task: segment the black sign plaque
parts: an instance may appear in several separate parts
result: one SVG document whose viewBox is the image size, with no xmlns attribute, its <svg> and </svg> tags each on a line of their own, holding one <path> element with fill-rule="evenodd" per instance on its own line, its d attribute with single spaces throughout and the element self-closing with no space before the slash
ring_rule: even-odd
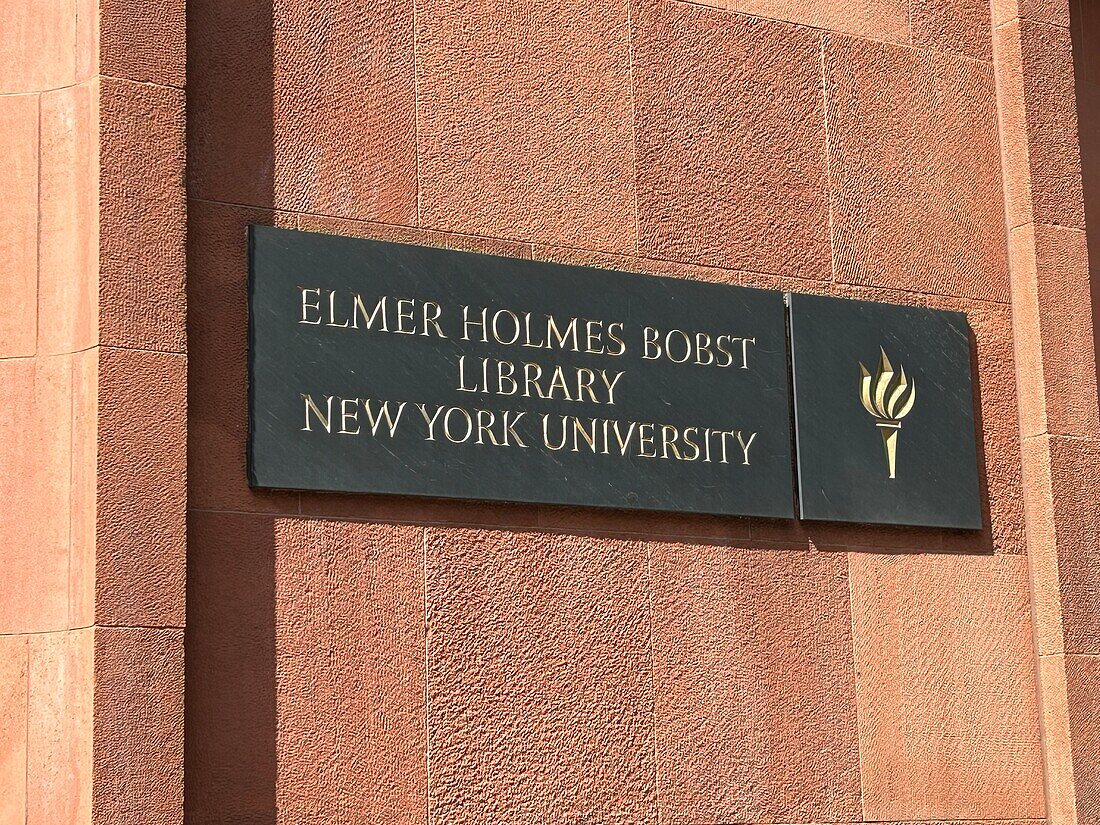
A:
<svg viewBox="0 0 1100 825">
<path fill-rule="evenodd" d="M 982 527 L 973 406 L 969 328 L 962 313 L 796 294 L 789 297 L 800 511 L 804 519 L 975 529 Z"/>
<path fill-rule="evenodd" d="M 737 287 L 256 226 L 250 228 L 250 482 L 256 487 L 398 494 L 792 518 L 793 508 L 785 311 L 781 293 Z"/>
</svg>

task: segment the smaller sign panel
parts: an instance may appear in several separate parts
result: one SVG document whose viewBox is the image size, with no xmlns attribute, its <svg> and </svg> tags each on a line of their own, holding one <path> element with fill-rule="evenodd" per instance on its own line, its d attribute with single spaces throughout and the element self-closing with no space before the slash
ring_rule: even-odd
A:
<svg viewBox="0 0 1100 825">
<path fill-rule="evenodd" d="M 982 527 L 971 377 L 970 336 L 965 314 L 798 294 L 791 294 L 789 303 L 800 513 L 806 519 L 974 529 Z"/>
<path fill-rule="evenodd" d="M 250 228 L 250 478 L 254 487 L 383 493 L 793 518 L 785 301 L 782 293 L 264 227 Z"/>
</svg>

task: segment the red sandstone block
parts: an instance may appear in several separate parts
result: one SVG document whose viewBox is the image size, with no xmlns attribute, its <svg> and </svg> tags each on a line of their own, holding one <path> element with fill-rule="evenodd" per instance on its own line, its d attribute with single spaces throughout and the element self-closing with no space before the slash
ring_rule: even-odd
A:
<svg viewBox="0 0 1100 825">
<path fill-rule="evenodd" d="M 7 0 L 0 15 L 0 42 L 5 46 L 0 52 L 0 95 L 15 93 L 47 90 L 71 84 L 76 80 L 76 64 L 78 23 L 77 4 L 74 0 Z"/>
<path fill-rule="evenodd" d="M 275 525 L 275 603 L 277 808 L 280 818 L 302 825 L 338 823 L 426 823 L 426 773 L 424 575 L 424 547 L 422 530 L 407 526 L 355 524 L 282 518 Z"/>
<path fill-rule="evenodd" d="M 991 0 L 992 15 L 994 27 L 1019 18 L 1068 28 L 1070 21 L 1069 0 Z"/>
<path fill-rule="evenodd" d="M 827 35 L 824 49 L 832 219 L 833 272 L 839 281 L 1008 302 L 1009 288 L 993 77 L 991 67 L 951 55 Z"/>
<path fill-rule="evenodd" d="M 1050 436 L 1037 436 L 1023 440 L 1023 458 L 1024 476 L 1028 481 L 1025 497 L 1026 526 L 1034 633 L 1034 647 L 1038 655 L 1047 655 L 1064 651 L 1065 645 L 1062 617 L 1062 601 L 1058 557 L 1059 547 L 1052 496 L 1051 443 Z M 1080 525 L 1070 522 L 1069 529 L 1074 529 Z"/>
<path fill-rule="evenodd" d="M 726 542 L 747 539 L 750 532 L 750 519 L 683 513 L 621 510 L 572 507 L 542 506 L 538 512 L 538 526 L 547 529 L 578 533 L 638 538 L 661 536 L 689 540 Z"/>
<path fill-rule="evenodd" d="M 45 94 L 41 97 L 41 154 L 39 238 L 38 339 L 39 352 L 49 354 L 80 351 L 94 345 L 98 338 L 99 131 L 99 81 L 95 80 Z"/>
<path fill-rule="evenodd" d="M 64 629 L 68 626 L 69 571 L 70 451 L 71 379 L 70 356 L 47 358 L 21 359 L 0 359 L 0 385 L 4 390 L 4 403 L 0 405 L 0 493 L 4 516 L 0 520 L 0 545 L 5 553 L 0 582 L 0 634 Z"/>
<path fill-rule="evenodd" d="M 273 139 L 274 66 L 272 45 L 274 36 L 273 5 L 242 0 L 189 0 L 187 7 L 187 47 L 192 59 L 188 89 L 187 169 L 189 193 L 195 197 L 260 206 L 272 204 L 274 191 L 273 169 L 275 149 Z"/>
<path fill-rule="evenodd" d="M 489 502 L 403 496 L 359 494 L 345 494 L 303 491 L 300 495 L 300 511 L 305 516 L 426 525 L 445 525 L 513 529 L 536 528 L 539 522 L 539 510 L 538 506 L 503 502 Z"/>
<path fill-rule="evenodd" d="M 427 531 L 428 807 L 430 823 L 539 822 L 652 822 L 655 812 L 653 718 L 649 644 L 650 604 L 646 549 L 641 543 L 537 533 L 431 529 Z"/>
<path fill-rule="evenodd" d="M 99 414 L 98 421 L 95 576 L 95 617 L 98 624 L 183 626 L 185 594 L 185 537 L 187 420 L 186 397 L 186 359 L 182 355 L 101 347 L 98 371 Z"/>
<path fill-rule="evenodd" d="M 187 283 L 189 315 L 188 457 L 189 505 L 198 508 L 298 513 L 298 494 L 252 491 L 248 488 L 245 455 L 247 439 L 247 255 L 246 226 L 250 223 L 296 226 L 294 217 L 263 211 L 193 201 L 190 205 L 188 228 L 188 276 Z"/>
<path fill-rule="evenodd" d="M 185 81 L 186 45 L 185 1 L 181 0 L 169 0 L 152 5 L 138 0 L 100 0 L 98 10 L 98 48 L 99 72 L 112 77 L 144 82 L 183 87 Z"/>
<path fill-rule="evenodd" d="M 994 67 L 1002 159 L 1002 173 L 1007 225 L 1010 229 L 1031 221 L 1031 175 L 1029 165 L 1028 136 L 1023 75 L 1021 71 L 1021 49 L 1019 24 L 1014 22 L 993 29 Z"/>
<path fill-rule="evenodd" d="M 185 152 L 184 95 L 182 90 L 103 78 L 100 91 L 99 252 L 99 305 L 100 343 L 183 353 L 186 347 L 185 261 L 186 211 L 184 196 Z"/>
<path fill-rule="evenodd" d="M 0 180 L 4 181 L 4 207 L 0 214 L 0 258 L 4 263 L 4 277 L 0 279 L 0 357 L 30 356 L 36 352 L 38 257 L 38 139 L 39 99 L 33 95 L 0 96 Z"/>
<path fill-rule="evenodd" d="M 186 787 L 187 823 L 197 825 L 219 825 L 226 822 L 275 822 L 276 763 L 274 530 L 270 516 L 192 512 L 189 519 L 186 650 Z"/>
<path fill-rule="evenodd" d="M 1097 415 L 1097 383 L 1091 318 L 1088 312 L 1066 313 L 1066 307 L 1088 306 L 1090 295 L 1087 252 L 1084 233 L 1078 230 L 1038 225 L 1029 225 L 1012 230 L 1011 237 L 1014 277 L 1018 286 L 1013 307 L 1021 369 L 1021 431 L 1028 436 L 1046 432 L 1084 437 L 1097 437 L 1100 433 L 1100 420 Z"/>
<path fill-rule="evenodd" d="M 1043 784 L 1028 596 L 1027 560 L 1012 556 L 898 556 L 849 553 L 864 817 L 871 821 L 1038 818 L 1043 816 Z"/>
<path fill-rule="evenodd" d="M 956 53 L 987 62 L 992 60 L 990 0 L 926 0 L 911 4 L 910 21 L 913 44 Z"/>
<path fill-rule="evenodd" d="M 1100 605 L 1100 574 L 1096 562 L 1096 549 L 1100 544 L 1100 518 L 1096 501 L 1100 498 L 1100 441 L 1053 437 L 1047 440 L 1050 453 L 1050 477 L 1055 545 L 1044 549 L 1057 553 L 1060 615 L 1065 647 L 1053 649 L 1045 648 L 1042 652 L 1063 652 L 1077 654 L 1100 655 L 1100 613 L 1095 606 Z"/>
<path fill-rule="evenodd" d="M 1066 668 L 1066 657 L 1062 655 L 1051 655 L 1038 658 L 1038 675 L 1043 701 L 1041 706 L 1044 754 L 1046 771 L 1047 821 L 1053 823 L 1065 823 L 1080 822 L 1076 815 L 1076 793 L 1074 785 L 1073 754 L 1071 739 L 1071 724 L 1080 724 L 1082 720 L 1075 715 L 1071 722 Z M 1086 698 L 1075 695 L 1072 699 L 1088 703 Z"/>
<path fill-rule="evenodd" d="M 735 822 L 843 822 L 860 818 L 860 779 L 846 557 L 842 554 L 760 551 L 652 543 L 654 696 L 656 717 L 657 795 L 661 823 Z"/>
<path fill-rule="evenodd" d="M 907 43 L 910 35 L 909 4 L 901 0 L 729 0 L 729 11 L 741 12 L 761 17 L 788 21 L 824 29 L 862 36 L 871 39 Z"/>
<path fill-rule="evenodd" d="M 22 636 L 0 635 L 0 790 L 0 825 L 26 825 L 27 759 L 28 651 L 28 640 Z"/>
<path fill-rule="evenodd" d="M 1066 686 L 1071 710 L 1069 722 L 1073 735 L 1072 746 L 1077 822 L 1100 822 L 1100 762 L 1096 759 L 1100 749 L 1100 657 L 1071 655 L 1065 657 Z"/>
<path fill-rule="evenodd" d="M 275 207 L 399 223 L 416 223 L 417 209 L 412 3 L 378 0 L 366 7 L 358 3 L 301 2 L 278 6 L 278 26 L 272 20 L 272 4 L 201 0 L 188 4 L 189 53 L 196 56 L 189 83 L 190 190 L 199 197 L 264 207 Z"/>
<path fill-rule="evenodd" d="M 183 822 L 184 670 L 183 629 L 100 627 L 95 630 L 94 654 L 95 680 L 93 782 L 92 802 L 94 822 L 112 825 L 170 825 Z"/>
<path fill-rule="evenodd" d="M 1067 29 L 1024 20 L 997 30 L 997 39 L 1004 38 L 1004 52 L 1026 67 L 1025 77 L 1007 102 L 1020 106 L 1012 121 L 1027 139 L 1027 155 L 1017 150 L 1011 159 L 1014 164 L 1025 163 L 1030 185 L 1029 191 L 1030 209 L 1022 204 L 1010 211 L 1014 226 L 1029 220 L 1069 227 L 1084 228 L 1084 211 L 1081 184 L 1081 169 L 1071 36 Z M 1025 172 L 1010 168 L 1011 180 L 1018 180 Z M 1020 56 L 1016 59 L 1017 42 Z"/>
<path fill-rule="evenodd" d="M 95 623 L 95 613 L 97 513 L 96 504 L 98 471 L 98 390 L 99 356 L 98 347 L 72 355 L 72 427 L 70 469 L 69 568 L 69 627 L 86 627 Z"/>
<path fill-rule="evenodd" d="M 637 247 L 628 15 L 625 0 L 565 0 L 553 3 L 526 0 L 508 5 L 478 0 L 457 3 L 423 0 L 417 4 L 417 99 L 421 225 L 442 230 L 626 252 Z"/>
<path fill-rule="evenodd" d="M 636 113 L 639 248 L 643 255 L 735 269 L 789 274 L 807 278 L 828 278 L 828 220 L 821 83 L 820 34 L 807 29 L 660 0 L 634 3 L 633 73 Z"/>
<path fill-rule="evenodd" d="M 352 1 L 307 0 L 278 6 L 278 25 L 273 29 L 275 86 L 273 119 L 274 201 L 256 203 L 286 209 L 413 225 L 417 217 L 417 183 L 413 3 L 406 0 L 373 0 L 367 5 Z M 233 106 L 232 98 L 219 104 Z"/>
<path fill-rule="evenodd" d="M 27 786 L 27 825 L 56 825 L 60 823 L 88 823 L 92 821 L 93 715 L 93 630 L 88 629 L 28 635 L 29 659 Z"/>
</svg>

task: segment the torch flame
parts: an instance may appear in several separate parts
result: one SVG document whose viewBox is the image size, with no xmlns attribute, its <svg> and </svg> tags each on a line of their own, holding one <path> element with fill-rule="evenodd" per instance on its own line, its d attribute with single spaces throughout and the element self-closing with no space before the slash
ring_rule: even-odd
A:
<svg viewBox="0 0 1100 825">
<path fill-rule="evenodd" d="M 880 428 L 888 467 L 888 478 L 896 478 L 896 460 L 898 433 L 902 420 L 912 409 L 915 401 L 915 381 L 907 377 L 903 366 L 896 372 L 884 350 L 880 346 L 880 362 L 873 377 L 860 361 L 860 396 L 863 406 L 876 420 L 876 426 Z"/>
<path fill-rule="evenodd" d="M 884 350 L 880 348 L 880 362 L 874 376 L 859 362 L 861 399 L 866 410 L 877 419 L 888 421 L 899 421 L 911 411 L 915 401 L 915 381 L 907 377 L 903 366 L 897 374 Z"/>
</svg>

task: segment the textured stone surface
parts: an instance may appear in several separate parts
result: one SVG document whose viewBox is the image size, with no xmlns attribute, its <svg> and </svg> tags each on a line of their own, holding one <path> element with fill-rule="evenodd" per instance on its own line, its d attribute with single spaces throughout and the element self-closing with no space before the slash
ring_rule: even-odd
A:
<svg viewBox="0 0 1100 825">
<path fill-rule="evenodd" d="M 422 531 L 416 528 L 289 519 L 275 523 L 275 607 L 278 804 L 279 818 L 298 823 L 424 823 L 426 790 L 424 552 Z"/>
<path fill-rule="evenodd" d="M 189 515 L 186 648 L 185 761 L 185 801 L 187 825 L 220 825 L 225 822 L 270 823 L 275 821 L 276 770 L 275 751 L 276 733 L 274 597 L 274 532 L 271 517 L 193 512 Z"/>
<path fill-rule="evenodd" d="M 849 553 L 864 819 L 873 820 L 1040 818 L 1043 814 L 1043 785 L 1025 559 L 1007 556 L 898 556 Z"/>
<path fill-rule="evenodd" d="M 1085 232 L 1068 228 L 1030 224 L 1012 230 L 1011 245 L 1017 288 L 1013 308 L 1021 356 L 1020 384 L 1036 390 L 1021 397 L 1021 430 L 1025 437 L 1045 433 L 1100 438 L 1100 421 L 1097 408 L 1097 370 L 1093 345 L 1094 337 L 1091 312 L 1067 312 L 1067 307 L 1086 307 L 1091 298 Z"/>
<path fill-rule="evenodd" d="M 0 788 L 4 789 L 0 797 L 0 825 L 26 825 L 28 675 L 28 642 L 24 636 L 0 636 Z"/>
<path fill-rule="evenodd" d="M 252 492 L 248 487 L 245 454 L 247 439 L 247 255 L 246 226 L 250 223 L 295 226 L 294 218 L 263 211 L 192 201 L 189 213 L 187 281 L 189 368 L 188 395 L 188 427 L 189 503 L 191 507 L 290 513 L 298 512 L 298 494 L 289 493 Z"/>
<path fill-rule="evenodd" d="M 41 95 L 41 116 L 40 213 L 38 235 L 39 274 L 38 295 L 38 352 L 48 354 L 78 351 L 94 345 L 98 339 L 98 165 L 99 81 L 89 82 Z"/>
<path fill-rule="evenodd" d="M 184 656 L 183 629 L 96 628 L 94 650 L 95 678 L 93 785 L 93 821 L 105 825 L 182 825 L 183 819 Z"/>
<path fill-rule="evenodd" d="M 69 568 L 69 627 L 88 627 L 95 623 L 95 581 L 97 514 L 98 395 L 99 351 L 96 347 L 72 355 L 72 425 L 70 467 Z"/>
<path fill-rule="evenodd" d="M 1018 18 L 1065 27 L 1070 24 L 1070 0 L 991 0 L 992 16 L 994 25 L 998 26 Z"/>
<path fill-rule="evenodd" d="M 993 76 L 989 66 L 957 57 L 827 34 L 824 48 L 832 214 L 833 268 L 836 279 L 847 282 L 1007 302 L 1008 277 Z"/>
<path fill-rule="evenodd" d="M 100 230 L 99 319 L 101 343 L 177 352 L 185 351 L 185 261 L 186 213 L 184 198 L 184 96 L 181 90 L 103 78 L 100 99 L 100 142 L 99 209 Z"/>
<path fill-rule="evenodd" d="M 636 240 L 629 36 L 626 0 L 539 2 L 524 0 L 511 6 L 485 0 L 416 0 L 418 132 L 421 224 L 450 231 L 618 251 L 633 250 Z"/>
<path fill-rule="evenodd" d="M 819 28 L 863 36 L 869 39 L 908 42 L 910 33 L 910 4 L 902 0 L 729 0 L 728 9 L 762 17 L 789 21 Z"/>
<path fill-rule="evenodd" d="M 516 258 L 531 258 L 530 244 L 487 237 L 435 231 L 404 226 L 307 214 L 298 216 L 298 228 L 307 231 L 355 237 L 362 237 L 392 242 L 436 247 Z"/>
<path fill-rule="evenodd" d="M 640 543 L 551 534 L 429 529 L 426 538 L 429 822 L 436 823 L 526 822 L 533 821 L 627 823 L 652 821 L 654 806 L 654 752 L 649 643 L 650 613 L 646 551 Z"/>
<path fill-rule="evenodd" d="M 0 19 L 0 42 L 5 46 L 0 52 L 0 95 L 14 93 L 52 89 L 73 83 L 75 79 L 78 31 L 78 5 L 84 14 L 88 11 L 84 3 L 76 0 L 6 0 Z"/>
<path fill-rule="evenodd" d="M 184 86 L 186 56 L 185 3 L 178 0 L 160 0 L 154 4 L 140 0 L 98 0 L 99 44 L 98 53 L 100 73 L 111 77 L 180 87 Z"/>
<path fill-rule="evenodd" d="M 846 556 L 808 552 L 760 552 L 724 547 L 651 544 L 653 579 L 653 660 L 656 725 L 657 794 L 661 823 L 813 821 L 836 822 L 860 818 L 860 782 Z"/>
<path fill-rule="evenodd" d="M 1070 723 L 1073 734 L 1073 753 L 1074 779 L 1079 790 L 1076 796 L 1076 810 L 1078 822 L 1100 822 L 1100 766 L 1096 757 L 1100 750 L 1100 657 L 1071 655 L 1065 657 L 1065 672 L 1070 711 Z"/>
<path fill-rule="evenodd" d="M 819 33 L 790 25 L 737 16 L 679 3 L 643 0 L 635 4 L 633 54 L 636 118 L 639 249 L 646 255 L 730 268 L 822 278 L 828 276 L 827 208 Z"/>
<path fill-rule="evenodd" d="M 186 405 L 179 401 L 186 395 L 186 360 L 179 354 L 101 348 L 98 381 L 99 394 L 96 565 L 96 620 L 101 624 L 184 626 L 186 467 Z"/>
<path fill-rule="evenodd" d="M 39 99 L 32 95 L 0 96 L 0 180 L 4 180 L 5 196 L 4 210 L 0 213 L 0 260 L 4 261 L 5 276 L 0 280 L 0 305 L 5 309 L 0 315 L 0 358 L 34 355 L 36 350 L 37 314 L 38 250 Z"/>
<path fill-rule="evenodd" d="M 0 633 L 65 629 L 68 625 L 69 575 L 70 444 L 71 370 L 69 356 L 29 359 L 0 359 L 0 384 L 6 397 L 0 408 L 0 493 L 4 514 L 0 521 L 0 546 L 3 550 L 3 565 L 0 577 Z"/>
<path fill-rule="evenodd" d="M 93 662 L 93 630 L 84 629 L 54 633 L 39 633 L 28 636 L 29 654 L 27 788 L 27 825 L 50 825 L 91 822 L 92 808 Z"/>
<path fill-rule="evenodd" d="M 415 137 L 413 7 L 411 0 L 371 0 L 367 2 L 292 1 L 275 3 L 273 78 L 274 200 L 259 205 L 399 223 L 417 222 L 417 170 Z"/>
<path fill-rule="evenodd" d="M 912 40 L 914 45 L 930 47 L 960 54 L 988 62 L 992 60 L 991 27 L 991 13 L 989 0 L 924 0 L 912 3 L 909 14 Z"/>
<path fill-rule="evenodd" d="M 1070 32 L 1065 29 L 1024 20 L 1007 24 L 995 30 L 995 47 L 1000 58 L 998 70 L 998 93 L 1005 147 L 1006 200 L 1009 224 L 1013 227 L 1032 221 L 1080 228 L 1084 227 L 1080 158 L 1077 136 L 1077 119 Z M 1029 68 L 1025 74 L 1011 68 L 1022 61 Z"/>
</svg>

